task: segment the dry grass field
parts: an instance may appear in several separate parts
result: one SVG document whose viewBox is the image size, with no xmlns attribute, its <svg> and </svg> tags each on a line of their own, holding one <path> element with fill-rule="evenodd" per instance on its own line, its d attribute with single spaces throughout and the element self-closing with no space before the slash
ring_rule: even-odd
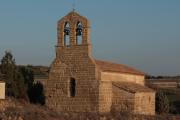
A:
<svg viewBox="0 0 180 120">
<path fill-rule="evenodd" d="M 0 120 L 180 120 L 180 116 L 178 119 L 178 116 L 166 115 L 147 116 L 139 115 L 134 115 L 129 113 L 123 112 L 125 113 L 114 112 L 116 111 L 111 111 L 111 113 L 102 114 L 92 113 L 58 113 L 52 110 L 51 110 L 44 106 L 30 104 L 26 102 L 8 98 L 9 99 L 8 102 L 13 102 L 13 105 L 12 103 L 8 106 L 2 111 L 0 113 Z"/>
</svg>

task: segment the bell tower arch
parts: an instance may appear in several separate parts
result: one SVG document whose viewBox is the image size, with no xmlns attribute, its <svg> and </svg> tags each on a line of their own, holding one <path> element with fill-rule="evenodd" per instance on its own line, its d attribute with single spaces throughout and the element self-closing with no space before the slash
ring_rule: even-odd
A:
<svg viewBox="0 0 180 120">
<path fill-rule="evenodd" d="M 58 41 L 57 46 L 60 47 L 69 47 L 79 45 L 90 45 L 90 24 L 87 18 L 84 17 L 79 15 L 79 14 L 73 11 L 71 12 L 60 20 L 58 22 L 58 31 L 57 29 L 58 33 L 57 31 L 58 37 Z M 67 45 L 65 39 L 68 34 L 70 37 L 70 43 L 71 44 Z M 81 37 L 83 38 L 81 38 L 82 42 L 78 42 L 78 38 Z"/>
</svg>

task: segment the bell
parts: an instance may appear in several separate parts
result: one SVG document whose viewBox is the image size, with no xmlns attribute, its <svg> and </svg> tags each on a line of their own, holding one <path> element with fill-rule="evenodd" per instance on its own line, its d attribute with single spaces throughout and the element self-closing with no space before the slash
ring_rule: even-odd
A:
<svg viewBox="0 0 180 120">
<path fill-rule="evenodd" d="M 82 28 L 78 27 L 76 30 L 77 34 L 75 35 L 80 36 L 82 35 Z"/>
<path fill-rule="evenodd" d="M 66 27 L 64 30 L 65 35 L 69 35 L 70 33 L 70 29 Z"/>
</svg>

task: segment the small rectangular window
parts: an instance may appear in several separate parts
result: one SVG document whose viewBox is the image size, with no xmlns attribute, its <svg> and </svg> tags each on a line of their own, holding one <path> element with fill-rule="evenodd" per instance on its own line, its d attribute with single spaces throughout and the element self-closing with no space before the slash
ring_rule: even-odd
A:
<svg viewBox="0 0 180 120">
<path fill-rule="evenodd" d="M 70 97 L 75 97 L 76 91 L 76 82 L 74 78 L 71 78 L 70 81 L 69 89 Z"/>
</svg>

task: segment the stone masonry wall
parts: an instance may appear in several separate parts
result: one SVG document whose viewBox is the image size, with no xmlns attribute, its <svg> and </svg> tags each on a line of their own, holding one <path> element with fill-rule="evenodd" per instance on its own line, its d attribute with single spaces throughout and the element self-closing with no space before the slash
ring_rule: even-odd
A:
<svg viewBox="0 0 180 120">
<path fill-rule="evenodd" d="M 142 93 L 136 93 L 135 96 L 135 108 L 134 112 L 138 114 L 154 115 L 155 115 L 155 92 L 148 92 L 150 93 L 146 92 L 147 93 L 140 92 Z"/>
<path fill-rule="evenodd" d="M 108 81 L 104 82 L 102 81 L 100 82 L 99 91 L 99 112 L 103 113 L 104 112 L 110 112 L 112 104 L 112 96 L 113 98 L 112 89 L 112 82 Z"/>
<path fill-rule="evenodd" d="M 138 75 L 129 74 L 121 73 L 106 72 L 102 72 L 101 75 L 101 80 L 105 81 L 109 81 L 122 82 L 131 82 L 136 83 L 142 85 L 146 84 L 145 83 L 144 80 L 144 76 Z"/>
<path fill-rule="evenodd" d="M 59 47 L 58 49 L 59 53 L 61 56 L 60 58 L 56 58 L 52 65 L 51 66 L 50 74 L 49 75 L 49 79 L 47 82 L 47 90 L 46 88 L 47 96 L 47 102 L 46 100 L 47 105 L 51 108 L 57 109 L 59 111 L 66 111 L 87 112 L 94 112 L 98 110 L 98 83 L 96 79 L 96 70 L 95 65 L 93 61 L 86 50 L 88 46 L 72 46 L 70 47 Z M 70 79 L 74 78 L 76 82 L 76 86 L 75 97 L 70 97 L 69 93 L 69 89 Z"/>
<path fill-rule="evenodd" d="M 112 109 L 116 111 L 120 111 L 123 112 L 121 111 L 133 112 L 134 108 L 135 95 L 132 93 L 122 90 L 115 86 L 113 86 L 113 96 L 112 105 Z"/>
<path fill-rule="evenodd" d="M 64 112 L 70 111 L 77 112 L 98 112 L 99 87 L 98 89 L 99 83 L 97 80 L 98 76 L 97 75 L 97 71 L 95 63 L 91 55 L 90 34 L 90 25 L 88 20 L 84 17 L 73 11 L 58 21 L 58 40 L 56 50 L 56 57 L 53 63 L 52 63 L 46 87 L 46 95 L 47 99 L 46 104 L 51 108 Z M 79 44 L 77 35 L 81 35 L 82 35 L 82 40 Z M 69 40 L 66 39 L 66 36 L 69 36 Z M 82 26 L 77 26 L 80 22 Z M 71 81 L 73 78 L 73 87 Z M 73 88 L 73 96 L 71 95 Z M 69 26 L 65 25 L 69 24 Z M 83 32 L 81 33 L 79 34 L 79 32 Z M 77 31 L 78 28 L 78 33 Z"/>
</svg>

